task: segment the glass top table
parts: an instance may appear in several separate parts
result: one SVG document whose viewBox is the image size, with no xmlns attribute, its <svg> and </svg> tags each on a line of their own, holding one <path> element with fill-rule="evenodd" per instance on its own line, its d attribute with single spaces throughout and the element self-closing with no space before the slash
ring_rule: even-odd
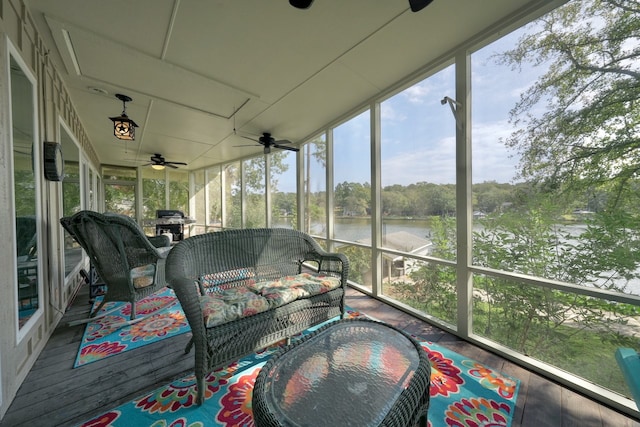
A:
<svg viewBox="0 0 640 427">
<path fill-rule="evenodd" d="M 365 319 L 345 319 L 326 325 L 276 354 L 265 365 L 257 377 L 254 389 L 253 402 L 254 419 L 257 426 L 400 426 L 415 425 L 418 421 L 425 426 L 429 400 L 430 366 L 427 354 L 415 340 L 407 334 L 389 325 Z"/>
</svg>

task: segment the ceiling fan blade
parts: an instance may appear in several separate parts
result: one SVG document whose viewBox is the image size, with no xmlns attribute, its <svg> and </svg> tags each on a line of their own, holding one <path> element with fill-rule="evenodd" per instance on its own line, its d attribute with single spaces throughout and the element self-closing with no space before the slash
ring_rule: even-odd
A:
<svg viewBox="0 0 640 427">
<path fill-rule="evenodd" d="M 412 12 L 417 12 L 421 10 L 430 4 L 433 0 L 409 0 L 410 7 Z"/>
<path fill-rule="evenodd" d="M 168 162 L 164 164 L 164 166 L 176 169 L 179 168 L 173 164 L 172 164 L 169 162 Z"/>
<path fill-rule="evenodd" d="M 260 142 L 256 139 L 252 138 L 246 136 L 240 135 L 239 136 L 241 137 L 249 140 L 255 142 Z"/>
<path fill-rule="evenodd" d="M 273 144 L 272 146 L 277 148 L 291 151 L 298 152 L 299 150 L 298 148 L 294 147 L 285 146 L 277 144 Z"/>
<path fill-rule="evenodd" d="M 187 163 L 182 162 L 178 162 L 168 161 L 170 162 L 165 162 L 165 165 L 187 165 Z"/>
</svg>

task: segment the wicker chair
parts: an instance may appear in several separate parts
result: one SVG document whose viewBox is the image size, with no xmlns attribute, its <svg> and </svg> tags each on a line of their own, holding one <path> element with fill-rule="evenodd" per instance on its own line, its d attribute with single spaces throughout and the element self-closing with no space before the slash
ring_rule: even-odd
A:
<svg viewBox="0 0 640 427">
<path fill-rule="evenodd" d="M 201 404 L 205 399 L 205 375 L 215 369 L 281 340 L 286 339 L 311 327 L 338 316 L 343 317 L 345 289 L 348 272 L 348 261 L 343 254 L 325 252 L 310 236 L 298 231 L 287 229 L 263 229 L 230 230 L 193 236 L 177 244 L 169 254 L 166 264 L 167 281 L 174 290 L 188 319 L 193 335 L 192 342 L 187 346 L 186 353 L 195 345 L 195 372 L 197 388 L 197 403 Z M 330 276 L 338 286 L 324 293 L 309 295 L 263 311 L 207 327 L 201 303 L 207 294 L 240 291 L 258 283 L 294 276 L 306 271 L 309 266 L 320 276 Z M 238 312 L 235 308 L 229 307 L 227 312 Z"/>
<path fill-rule="evenodd" d="M 166 286 L 165 275 L 165 261 L 171 246 L 170 238 L 166 236 L 147 237 L 137 223 L 131 218 L 120 214 L 108 213 L 102 214 L 97 212 L 84 210 L 69 217 L 60 218 L 60 223 L 82 247 L 88 255 L 94 268 L 107 286 L 107 291 L 102 301 L 90 315 L 92 319 L 108 301 L 122 301 L 131 303 L 131 322 L 136 318 L 135 303 Z"/>
</svg>

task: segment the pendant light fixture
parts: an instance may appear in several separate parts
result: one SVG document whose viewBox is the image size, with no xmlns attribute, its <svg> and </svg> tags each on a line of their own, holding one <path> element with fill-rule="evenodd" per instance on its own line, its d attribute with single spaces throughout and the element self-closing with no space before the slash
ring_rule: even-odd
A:
<svg viewBox="0 0 640 427">
<path fill-rule="evenodd" d="M 125 140 L 135 140 L 135 128 L 139 126 L 126 115 L 126 102 L 132 101 L 132 98 L 126 95 L 120 94 L 116 94 L 116 98 L 117 98 L 123 102 L 123 110 L 120 116 L 110 117 L 114 124 L 114 134 L 118 139 Z"/>
</svg>

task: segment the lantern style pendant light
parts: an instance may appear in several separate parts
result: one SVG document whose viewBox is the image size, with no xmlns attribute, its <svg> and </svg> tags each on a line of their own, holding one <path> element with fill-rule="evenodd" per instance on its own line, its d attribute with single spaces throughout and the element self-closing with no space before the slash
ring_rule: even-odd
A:
<svg viewBox="0 0 640 427">
<path fill-rule="evenodd" d="M 110 117 L 114 124 L 114 134 L 118 139 L 125 140 L 135 140 L 135 128 L 139 126 L 126 115 L 126 102 L 132 101 L 132 98 L 126 95 L 120 94 L 116 94 L 116 98 L 117 98 L 123 102 L 123 110 L 120 116 Z"/>
</svg>

